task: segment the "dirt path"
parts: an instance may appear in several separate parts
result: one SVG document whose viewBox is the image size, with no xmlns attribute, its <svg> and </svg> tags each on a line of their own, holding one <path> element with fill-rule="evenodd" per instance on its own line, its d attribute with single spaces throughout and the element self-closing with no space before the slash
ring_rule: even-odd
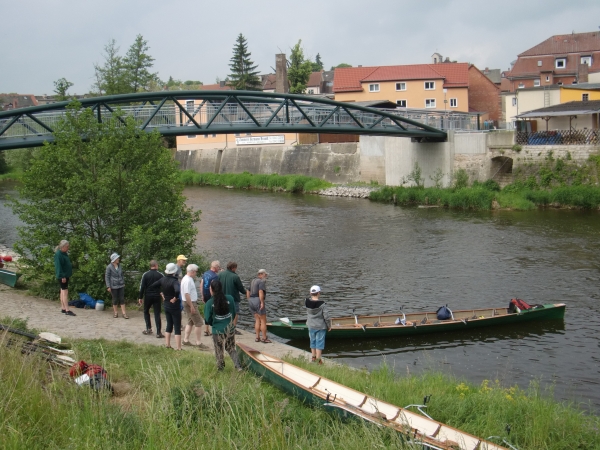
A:
<svg viewBox="0 0 600 450">
<path fill-rule="evenodd" d="M 66 316 L 60 312 L 60 302 L 30 296 L 7 286 L 0 285 L 0 316 L 26 319 L 29 327 L 54 333 L 64 338 L 93 339 L 122 340 L 159 346 L 164 345 L 164 339 L 157 339 L 154 335 L 148 336 L 141 334 L 145 327 L 143 311 L 131 306 L 127 308 L 129 320 L 123 319 L 120 313 L 118 318 L 113 317 L 112 307 L 101 311 L 81 309 L 74 309 L 76 317 Z M 271 344 L 255 343 L 255 335 L 241 329 L 242 335 L 235 336 L 237 341 L 279 357 L 289 354 L 296 356 L 307 356 L 308 353 L 290 346 L 276 342 Z M 214 352 L 212 337 L 202 336 L 201 342 L 210 347 L 210 352 Z M 199 351 L 193 347 L 184 345 L 183 350 Z M 189 341 L 195 344 L 195 335 L 193 331 Z M 164 327 L 166 323 L 163 313 L 162 322 Z M 151 319 L 154 326 L 154 317 L 151 311 Z"/>
</svg>

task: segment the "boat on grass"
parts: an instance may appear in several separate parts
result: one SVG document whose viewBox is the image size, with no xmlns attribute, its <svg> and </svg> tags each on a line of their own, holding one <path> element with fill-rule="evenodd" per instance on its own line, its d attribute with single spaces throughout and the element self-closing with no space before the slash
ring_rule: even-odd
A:
<svg viewBox="0 0 600 450">
<path fill-rule="evenodd" d="M 332 318 L 332 329 L 327 332 L 327 339 L 361 338 L 368 339 L 383 337 L 413 335 L 464 330 L 481 327 L 495 326 L 513 324 L 535 320 L 563 319 L 566 305 L 562 303 L 553 304 L 537 305 L 527 309 L 513 311 L 509 308 L 502 307 L 496 308 L 457 310 L 452 312 L 452 317 L 446 320 L 438 320 L 436 312 L 401 313 L 376 315 L 360 315 Z M 308 339 L 308 328 L 306 324 L 306 319 L 292 320 L 284 318 L 277 321 L 267 323 L 268 331 L 284 339 Z"/>
<path fill-rule="evenodd" d="M 441 450 L 506 450 L 506 448 L 461 431 L 416 413 L 380 400 L 325 378 L 243 344 L 237 343 L 242 362 L 254 373 L 286 392 L 309 404 L 320 406 L 344 419 L 351 417 L 356 417 L 375 424 L 393 429 L 402 434 L 406 442 L 413 444 L 419 448 Z"/>
<path fill-rule="evenodd" d="M 17 281 L 21 274 L 19 273 L 4 269 L 0 269 L 0 283 L 7 285 L 11 287 L 15 287 Z"/>
</svg>

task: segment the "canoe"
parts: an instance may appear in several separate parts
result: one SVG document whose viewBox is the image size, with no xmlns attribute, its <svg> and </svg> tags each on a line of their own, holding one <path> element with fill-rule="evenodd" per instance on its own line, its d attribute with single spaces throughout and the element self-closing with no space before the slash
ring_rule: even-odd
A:
<svg viewBox="0 0 600 450">
<path fill-rule="evenodd" d="M 237 343 L 238 351 L 242 361 L 251 371 L 286 392 L 309 404 L 320 407 L 342 418 L 357 417 L 363 420 L 393 429 L 402 434 L 405 441 L 418 445 L 419 448 L 449 450 L 501 450 L 506 448 L 484 440 L 411 411 L 385 402 L 303 369 L 243 344 Z"/>
<path fill-rule="evenodd" d="M 18 279 L 21 275 L 22 274 L 14 272 L 4 269 L 0 269 L 0 283 L 6 284 L 7 285 L 11 287 L 14 287 Z"/>
<path fill-rule="evenodd" d="M 559 303 L 542 305 L 518 312 L 509 312 L 508 308 L 495 308 L 460 310 L 453 311 L 453 319 L 443 320 L 437 320 L 436 312 L 404 313 L 373 315 L 365 315 L 338 317 L 332 318 L 332 330 L 327 332 L 327 339 L 361 338 L 365 339 L 395 336 L 402 336 L 466 330 L 474 328 L 514 324 L 535 320 L 563 319 L 566 305 Z M 305 319 L 293 320 L 281 319 L 267 323 L 268 331 L 284 339 L 307 339 L 309 334 Z"/>
</svg>

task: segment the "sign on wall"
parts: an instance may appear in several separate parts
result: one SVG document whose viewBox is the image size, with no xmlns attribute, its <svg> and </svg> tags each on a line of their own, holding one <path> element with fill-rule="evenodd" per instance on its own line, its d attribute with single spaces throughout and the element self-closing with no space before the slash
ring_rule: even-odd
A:
<svg viewBox="0 0 600 450">
<path fill-rule="evenodd" d="M 275 144 L 285 144 L 285 135 L 270 135 L 268 136 L 256 136 L 240 137 L 236 137 L 236 145 L 252 145 Z"/>
</svg>

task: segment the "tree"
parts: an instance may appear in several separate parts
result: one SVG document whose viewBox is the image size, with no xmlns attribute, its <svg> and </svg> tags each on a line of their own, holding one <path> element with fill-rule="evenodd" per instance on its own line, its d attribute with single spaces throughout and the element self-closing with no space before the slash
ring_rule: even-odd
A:
<svg viewBox="0 0 600 450">
<path fill-rule="evenodd" d="M 135 93 L 137 92 L 150 91 L 152 82 L 158 82 L 158 74 L 149 72 L 153 65 L 154 59 L 148 54 L 149 48 L 147 41 L 143 39 L 143 35 L 137 35 L 136 39 L 129 49 L 122 61 L 129 92 Z"/>
<path fill-rule="evenodd" d="M 0 152 L 0 175 L 5 173 L 9 171 L 9 168 L 7 163 L 5 159 L 5 152 Z"/>
<path fill-rule="evenodd" d="M 54 81 L 54 85 L 55 87 L 54 91 L 56 95 L 57 100 L 64 101 L 68 99 L 67 90 L 75 84 L 67 80 L 63 77 L 58 80 Z"/>
<path fill-rule="evenodd" d="M 133 119 L 122 116 L 119 112 L 99 123 L 90 109 L 82 109 L 79 103 L 71 103 L 64 120 L 58 124 L 54 133 L 56 144 L 41 146 L 19 187 L 20 199 L 12 201 L 13 210 L 24 224 L 19 230 L 19 239 L 14 248 L 23 256 L 23 270 L 35 280 L 40 282 L 37 291 L 43 294 L 56 297 L 56 283 L 54 278 L 53 259 L 54 248 L 62 238 L 71 242 L 70 256 L 75 271 L 72 280 L 74 292 L 87 292 L 95 298 L 107 298 L 103 277 L 109 254 L 116 252 L 123 256 L 123 266 L 127 273 L 146 270 L 149 259 L 168 260 L 178 253 L 188 254 L 194 247 L 196 229 L 194 225 L 199 219 L 200 212 L 195 212 L 186 206 L 178 176 L 177 164 L 172 158 L 169 150 L 163 147 L 159 132 L 148 133 L 138 130 Z M 132 283 L 128 283 L 129 288 L 136 289 Z"/>
<path fill-rule="evenodd" d="M 307 86 L 306 86 L 312 72 L 313 64 L 310 60 L 305 60 L 303 50 L 301 47 L 301 40 L 299 40 L 297 44 L 291 49 L 291 53 L 290 62 L 288 70 L 289 90 L 290 93 L 301 94 L 305 92 Z"/>
<path fill-rule="evenodd" d="M 240 33 L 237 38 L 236 43 L 233 49 L 233 55 L 229 64 L 231 71 L 228 85 L 237 90 L 261 90 L 261 82 L 258 74 L 259 72 L 255 70 L 258 66 L 254 64 L 250 58 L 251 54 L 248 50 L 247 46 L 247 42 L 244 36 Z"/>
<path fill-rule="evenodd" d="M 316 59 L 315 57 L 315 62 L 312 63 L 312 71 L 315 72 L 319 72 L 323 70 L 324 69 L 324 65 L 321 59 L 320 54 L 317 54 Z"/>
<path fill-rule="evenodd" d="M 336 66 L 332 66 L 331 69 L 331 70 L 335 70 L 337 68 L 348 68 L 352 67 L 352 65 L 345 63 L 341 63 Z"/>
<path fill-rule="evenodd" d="M 98 94 L 103 95 L 110 95 L 128 93 L 127 79 L 125 71 L 125 67 L 121 56 L 119 56 L 119 48 L 116 44 L 116 42 L 113 38 L 104 48 L 105 53 L 104 56 L 105 61 L 104 65 L 94 64 L 96 82 L 94 86 Z"/>
</svg>

